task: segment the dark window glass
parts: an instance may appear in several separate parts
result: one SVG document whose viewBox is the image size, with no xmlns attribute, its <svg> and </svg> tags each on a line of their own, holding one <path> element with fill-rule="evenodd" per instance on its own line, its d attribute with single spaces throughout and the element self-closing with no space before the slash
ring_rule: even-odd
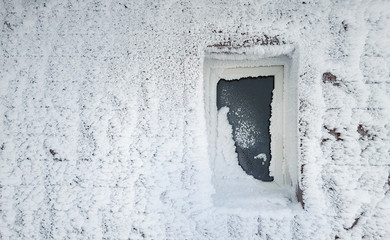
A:
<svg viewBox="0 0 390 240">
<path fill-rule="evenodd" d="M 226 80 L 222 79 L 218 82 L 217 89 L 217 104 L 218 110 L 224 106 L 229 107 L 228 120 L 233 128 L 233 136 L 235 143 L 239 164 L 245 172 L 257 179 L 264 181 L 273 181 L 273 177 L 270 176 L 269 167 L 271 159 L 270 150 L 270 142 L 271 142 L 269 130 L 271 113 L 272 92 L 274 88 L 274 77 L 253 77 L 249 78 L 242 78 L 238 80 Z"/>
</svg>

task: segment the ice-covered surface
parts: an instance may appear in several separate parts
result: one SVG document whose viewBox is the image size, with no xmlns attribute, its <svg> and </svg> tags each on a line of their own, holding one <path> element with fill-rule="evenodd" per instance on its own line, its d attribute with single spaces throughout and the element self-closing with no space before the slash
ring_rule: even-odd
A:
<svg viewBox="0 0 390 240">
<path fill-rule="evenodd" d="M 0 195 L 0 239 L 100 239 L 361 239 L 390 239 L 390 182 L 389 178 L 390 152 L 390 44 L 390 1 L 378 1 L 187 1 L 17 1 L 0 1 L 0 117 Z M 202 76 L 204 52 L 214 49 L 223 52 L 257 52 L 261 55 L 284 53 L 292 45 L 298 57 L 296 81 L 299 81 L 299 114 L 300 154 L 298 175 L 306 209 L 296 209 L 297 203 L 281 201 L 278 210 L 260 208 L 254 211 L 232 211 L 214 206 L 212 174 L 208 159 Z"/>
</svg>

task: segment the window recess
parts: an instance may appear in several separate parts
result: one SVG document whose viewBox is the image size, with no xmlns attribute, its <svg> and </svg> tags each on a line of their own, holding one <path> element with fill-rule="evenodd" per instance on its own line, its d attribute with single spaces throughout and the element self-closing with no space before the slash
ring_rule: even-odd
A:
<svg viewBox="0 0 390 240">
<path fill-rule="evenodd" d="M 268 198 L 264 193 L 264 189 L 273 192 L 288 192 L 288 198 L 293 195 L 296 178 L 298 152 L 297 103 L 297 81 L 292 81 L 291 64 L 291 59 L 287 57 L 255 60 L 253 56 L 248 60 L 234 60 L 242 59 L 244 55 L 215 55 L 204 58 L 204 74 L 205 106 L 208 136 L 208 148 L 213 184 L 216 191 L 216 198 L 224 202 L 230 197 L 237 199 L 241 196 L 246 196 L 244 202 L 253 197 L 259 205 L 259 199 Z"/>
</svg>

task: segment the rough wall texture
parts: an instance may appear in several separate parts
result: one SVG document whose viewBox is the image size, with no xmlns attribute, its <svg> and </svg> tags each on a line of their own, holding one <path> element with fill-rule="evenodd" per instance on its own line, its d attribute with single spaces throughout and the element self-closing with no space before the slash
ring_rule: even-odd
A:
<svg viewBox="0 0 390 240">
<path fill-rule="evenodd" d="M 143 239 L 390 239 L 390 182 L 389 178 L 390 114 L 390 49 L 389 45 L 390 7 L 389 1 L 210 1 L 10 1 L 0 1 L 0 172 L 0 239 Z M 210 197 L 212 192 L 203 106 L 202 59 L 208 46 L 230 50 L 234 48 L 249 48 L 292 43 L 299 55 L 299 80 L 300 180 L 305 210 L 295 209 L 288 213 L 251 216 L 222 212 L 213 207 Z"/>
</svg>

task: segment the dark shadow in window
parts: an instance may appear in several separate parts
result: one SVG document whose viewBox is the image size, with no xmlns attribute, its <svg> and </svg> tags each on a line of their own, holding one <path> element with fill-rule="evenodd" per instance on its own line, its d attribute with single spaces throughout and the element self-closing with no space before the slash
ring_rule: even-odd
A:
<svg viewBox="0 0 390 240">
<path fill-rule="evenodd" d="M 272 181 L 275 179 L 270 176 L 269 167 L 271 159 L 270 150 L 270 146 L 271 138 L 269 130 L 271 113 L 272 92 L 274 88 L 274 77 L 268 76 L 269 77 L 242 78 L 238 80 L 226 80 L 222 79 L 218 82 L 217 89 L 217 104 L 218 110 L 223 107 L 229 107 L 228 119 L 233 128 L 233 138 L 235 142 L 236 150 L 238 157 L 239 164 L 247 174 L 251 175 L 255 178 L 264 181 Z"/>
</svg>

